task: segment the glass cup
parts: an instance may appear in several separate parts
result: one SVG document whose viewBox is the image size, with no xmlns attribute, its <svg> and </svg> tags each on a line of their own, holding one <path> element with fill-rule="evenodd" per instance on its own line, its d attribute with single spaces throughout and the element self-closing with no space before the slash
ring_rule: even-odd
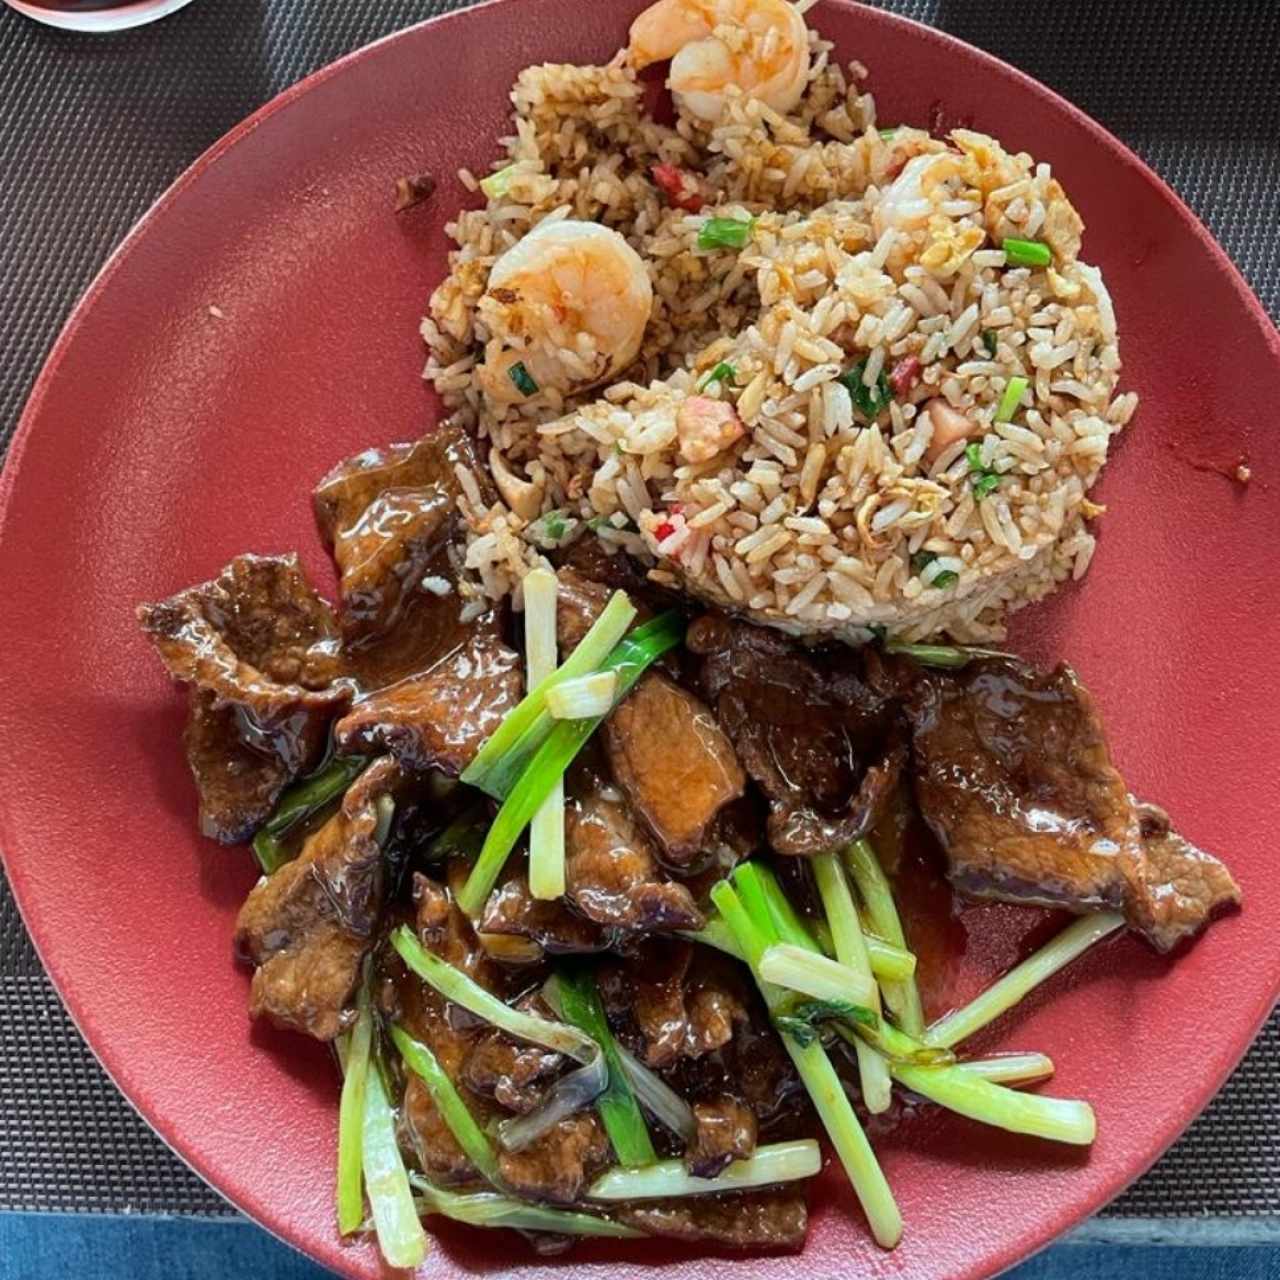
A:
<svg viewBox="0 0 1280 1280">
<path fill-rule="evenodd" d="M 109 32 L 139 26 L 161 18 L 185 6 L 191 0 L 3 0 L 14 10 L 40 22 L 63 29 L 90 32 Z"/>
</svg>

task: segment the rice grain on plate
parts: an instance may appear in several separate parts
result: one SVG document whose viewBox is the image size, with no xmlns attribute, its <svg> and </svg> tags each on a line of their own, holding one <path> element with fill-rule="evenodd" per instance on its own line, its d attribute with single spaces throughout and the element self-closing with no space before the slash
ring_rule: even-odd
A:
<svg viewBox="0 0 1280 1280">
<path fill-rule="evenodd" d="M 621 57 L 606 67 L 538 66 L 522 71 L 514 89 L 515 129 L 484 207 L 462 212 L 449 229 L 458 246 L 423 323 L 429 378 L 456 419 L 485 440 L 505 503 L 484 506 L 478 486 L 463 484 L 470 535 L 466 561 L 476 599 L 508 595 L 545 550 L 582 535 L 644 559 L 653 578 L 786 631 L 864 641 L 873 626 L 909 640 L 944 633 L 961 641 L 999 638 L 1006 613 L 1085 573 L 1095 547 L 1088 493 L 1137 400 L 1117 393 L 1120 366 L 1115 313 L 1099 270 L 1079 260 L 1083 224 L 1048 167 L 972 131 L 954 130 L 945 143 L 908 126 L 880 132 L 856 62 L 845 72 L 830 61 L 830 45 L 813 36 L 810 84 L 791 116 L 739 95 L 713 127 L 682 117 L 670 128 L 647 116 L 638 82 Z M 601 223 L 619 232 L 647 264 L 655 300 L 639 356 L 618 381 L 569 394 L 546 386 L 513 405 L 486 396 L 476 367 L 489 337 L 483 300 L 493 262 L 538 223 L 561 217 Z M 727 443 L 713 453 L 681 442 L 681 410 L 696 396 L 711 402 Z M 674 166 L 684 184 L 677 204 L 653 181 L 654 166 Z M 562 355 L 567 366 L 589 368 L 593 355 L 585 335 Z M 733 220 L 727 248 L 703 233 L 709 218 Z M 1012 413 L 997 413 L 1013 377 L 1026 381 Z M 1024 240 L 1048 263 L 1022 266 Z"/>
</svg>

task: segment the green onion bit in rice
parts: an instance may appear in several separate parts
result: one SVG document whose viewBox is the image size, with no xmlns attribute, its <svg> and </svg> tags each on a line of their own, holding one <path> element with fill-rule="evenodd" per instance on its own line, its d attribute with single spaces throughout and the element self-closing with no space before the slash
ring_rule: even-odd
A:
<svg viewBox="0 0 1280 1280">
<path fill-rule="evenodd" d="M 736 369 L 733 364 L 721 361 L 704 377 L 699 389 L 704 390 L 711 385 L 722 382 L 735 386 Z"/>
<path fill-rule="evenodd" d="M 930 552 L 918 552 L 911 557 L 911 566 L 913 571 L 917 576 L 921 576 L 931 563 L 937 560 L 937 554 Z M 927 585 L 943 590 L 958 581 L 958 574 L 950 570 L 942 570 L 933 576 Z"/>
<path fill-rule="evenodd" d="M 491 199 L 499 199 L 508 193 L 515 168 L 515 164 L 508 164 L 480 181 L 479 185 L 482 192 Z"/>
<path fill-rule="evenodd" d="M 897 133 L 899 126 L 880 128 L 878 131 L 881 138 L 886 141 L 891 140 Z"/>
<path fill-rule="evenodd" d="M 966 447 L 965 455 L 970 467 L 975 499 L 980 500 L 990 494 L 999 484 L 1001 477 L 998 473 L 983 466 L 981 459 L 981 446 L 975 442 Z"/>
<path fill-rule="evenodd" d="M 1044 268 L 1052 263 L 1052 253 L 1048 245 L 1042 242 L 1015 238 L 1005 238 L 1002 243 L 1008 264 L 1017 267 Z"/>
<path fill-rule="evenodd" d="M 838 379 L 849 391 L 857 408 L 870 420 L 875 418 L 893 399 L 892 387 L 887 376 L 883 370 L 879 373 L 874 387 L 866 387 L 863 380 L 868 361 L 864 359 L 855 364 Z"/>
<path fill-rule="evenodd" d="M 525 396 L 535 395 L 539 390 L 538 385 L 528 371 L 523 362 L 516 362 L 508 370 L 509 377 L 519 392 Z"/>
<path fill-rule="evenodd" d="M 1017 410 L 1019 404 L 1029 385 L 1028 378 L 1021 376 L 1013 376 L 1009 380 L 1000 400 L 994 420 L 996 424 L 1010 421 Z"/>
<path fill-rule="evenodd" d="M 697 243 L 699 249 L 706 251 L 724 248 L 729 249 L 741 249 L 747 244 L 754 230 L 755 218 L 745 220 L 729 218 L 710 217 L 703 225 L 699 231 Z"/>
<path fill-rule="evenodd" d="M 984 348 L 991 359 L 996 357 L 998 346 L 997 338 L 994 330 L 986 329 L 981 332 L 981 340 Z"/>
</svg>

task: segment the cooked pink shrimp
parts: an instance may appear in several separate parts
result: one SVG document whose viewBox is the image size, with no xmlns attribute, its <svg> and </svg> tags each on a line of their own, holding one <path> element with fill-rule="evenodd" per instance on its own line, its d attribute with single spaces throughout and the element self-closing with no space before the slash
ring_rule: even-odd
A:
<svg viewBox="0 0 1280 1280">
<path fill-rule="evenodd" d="M 637 17 L 630 28 L 629 59 L 638 68 L 670 58 L 671 65 L 668 83 L 680 106 L 698 118 L 712 122 L 720 117 L 730 85 L 784 113 L 795 107 L 803 92 L 809 76 L 808 31 L 798 9 L 786 0 L 658 0 Z"/>
<path fill-rule="evenodd" d="M 513 404 L 550 387 L 562 393 L 587 389 L 620 372 L 636 358 L 652 308 L 652 285 L 643 260 L 619 233 L 599 224 L 565 219 L 540 223 L 498 259 L 491 271 L 486 292 L 479 303 L 479 315 L 491 334 L 478 378 L 486 394 L 496 401 Z"/>
</svg>

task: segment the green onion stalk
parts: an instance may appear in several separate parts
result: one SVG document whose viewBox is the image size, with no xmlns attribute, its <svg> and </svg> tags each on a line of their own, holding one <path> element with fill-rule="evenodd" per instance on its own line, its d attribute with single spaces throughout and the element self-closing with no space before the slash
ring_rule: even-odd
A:
<svg viewBox="0 0 1280 1280">
<path fill-rule="evenodd" d="M 596 670 L 615 648 L 635 618 L 636 610 L 623 591 L 613 593 L 605 608 L 579 644 L 558 668 L 537 683 L 505 718 L 461 775 L 461 781 L 484 791 L 497 800 L 505 799 L 525 765 L 556 727 L 556 723 L 546 708 L 546 694 L 556 684 Z"/>
<path fill-rule="evenodd" d="M 486 1228 L 507 1228 L 522 1231 L 538 1231 L 586 1237 L 635 1238 L 643 1237 L 645 1233 L 607 1218 L 584 1212 L 555 1209 L 527 1202 L 494 1192 L 455 1192 L 436 1187 L 419 1175 L 410 1173 L 409 1180 L 418 1194 L 416 1206 L 419 1212 L 434 1214 L 471 1225 Z"/>
<path fill-rule="evenodd" d="M 871 963 L 856 907 L 841 864 L 834 854 L 824 854 L 814 859 L 813 865 L 819 893 L 831 932 L 836 958 L 854 972 L 870 978 L 872 974 Z M 859 1038 L 854 1045 L 859 1071 L 859 1081 L 864 1103 L 871 1114 L 880 1114 L 888 1110 L 891 1103 L 892 1082 L 885 1060 L 868 1044 Z M 878 992 L 872 1003 L 873 1010 L 879 1012 Z"/>
<path fill-rule="evenodd" d="M 291 829 L 343 794 L 370 762 L 366 757 L 333 755 L 318 771 L 289 787 L 282 793 L 274 811 L 254 837 L 252 847 L 264 873 L 270 875 L 291 858 L 283 839 Z"/>
<path fill-rule="evenodd" d="M 930 1026 L 922 1038 L 927 1044 L 950 1048 L 971 1036 L 1018 1003 L 1031 991 L 1096 943 L 1122 927 L 1126 921 L 1119 913 L 1107 912 L 1083 916 L 1072 923 L 1055 938 L 1009 972 L 966 1006 L 945 1016 Z"/>
<path fill-rule="evenodd" d="M 364 1218 L 364 1205 L 362 1187 L 362 1160 L 363 1120 L 370 1067 L 373 1032 L 373 1017 L 367 986 L 362 984 L 357 999 L 357 1019 L 345 1041 L 343 1059 L 344 1075 L 339 1107 L 336 1199 L 339 1233 L 346 1236 L 359 1229 Z"/>
<path fill-rule="evenodd" d="M 905 949 L 906 943 L 888 880 L 873 849 L 866 839 L 852 842 L 844 851 L 845 865 L 861 898 L 872 929 L 891 943 Z M 881 982 L 885 1002 L 896 1017 L 900 1028 L 912 1036 L 919 1037 L 924 1031 L 923 1011 L 916 981 L 912 978 L 903 981 Z"/>
<path fill-rule="evenodd" d="M 848 1175 L 869 1222 L 876 1241 L 886 1248 L 894 1248 L 902 1236 L 902 1219 L 893 1195 L 826 1051 L 816 1038 L 803 1046 L 784 1033 L 781 1038 Z M 760 976 L 759 963 L 768 946 L 785 938 L 766 908 L 761 910 L 760 893 L 754 893 L 750 907 L 727 879 L 715 885 L 711 897 L 733 935 L 756 981 L 772 1017 L 781 1013 L 788 997 Z"/>
<path fill-rule="evenodd" d="M 523 1150 L 556 1125 L 560 1120 L 594 1102 L 609 1084 L 609 1067 L 600 1045 L 590 1036 L 566 1023 L 556 1022 L 514 1009 L 480 986 L 460 970 L 424 948 L 407 924 L 392 932 L 390 942 L 409 968 L 440 994 L 490 1024 L 516 1037 L 568 1056 L 583 1066 L 562 1077 L 550 1088 L 542 1105 L 528 1115 L 509 1117 L 496 1126 L 496 1137 L 506 1151 Z"/>
<path fill-rule="evenodd" d="M 432 1051 L 399 1026 L 393 1024 L 388 1030 L 407 1068 L 423 1081 L 436 1108 L 463 1152 L 485 1179 L 496 1186 L 500 1181 L 498 1159 L 486 1135 L 474 1118 L 453 1082 L 441 1066 Z"/>
<path fill-rule="evenodd" d="M 395 1115 L 380 1073 L 374 1069 L 368 1075 L 362 1131 L 362 1156 L 365 1182 L 380 1250 L 389 1267 L 411 1269 L 423 1263 L 427 1248 L 427 1240 L 411 1191 L 396 1132 Z"/>
<path fill-rule="evenodd" d="M 1033 1053 L 1005 1053 L 982 1059 L 969 1060 L 956 1064 L 963 1069 L 994 1083 L 1024 1085 L 1049 1079 L 1054 1073 L 1054 1065 L 1048 1055 Z"/>
<path fill-rule="evenodd" d="M 814 1176 L 821 1170 L 821 1153 L 818 1143 L 810 1138 L 760 1146 L 749 1158 L 732 1161 L 717 1177 L 703 1178 L 690 1175 L 682 1159 L 663 1160 L 641 1169 L 613 1168 L 601 1175 L 586 1192 L 588 1200 L 627 1201 L 713 1194 L 770 1186 Z"/>
<path fill-rule="evenodd" d="M 593 973 L 581 966 L 565 966 L 554 975 L 545 988 L 551 1006 L 564 1020 L 589 1036 L 601 1047 L 608 1069 L 608 1086 L 595 1100 L 595 1105 L 621 1166 L 630 1168 L 655 1164 L 657 1157 L 645 1121 L 606 1018 Z"/>
<path fill-rule="evenodd" d="M 471 918 L 479 914 L 515 844 L 552 789 L 605 717 L 595 717 L 588 719 L 558 722 L 525 766 L 490 827 L 484 845 L 457 899 L 459 907 Z M 670 612 L 650 621 L 620 641 L 601 665 L 618 673 L 618 699 L 623 699 L 646 669 L 683 639 L 684 623 L 678 614 Z"/>
</svg>

